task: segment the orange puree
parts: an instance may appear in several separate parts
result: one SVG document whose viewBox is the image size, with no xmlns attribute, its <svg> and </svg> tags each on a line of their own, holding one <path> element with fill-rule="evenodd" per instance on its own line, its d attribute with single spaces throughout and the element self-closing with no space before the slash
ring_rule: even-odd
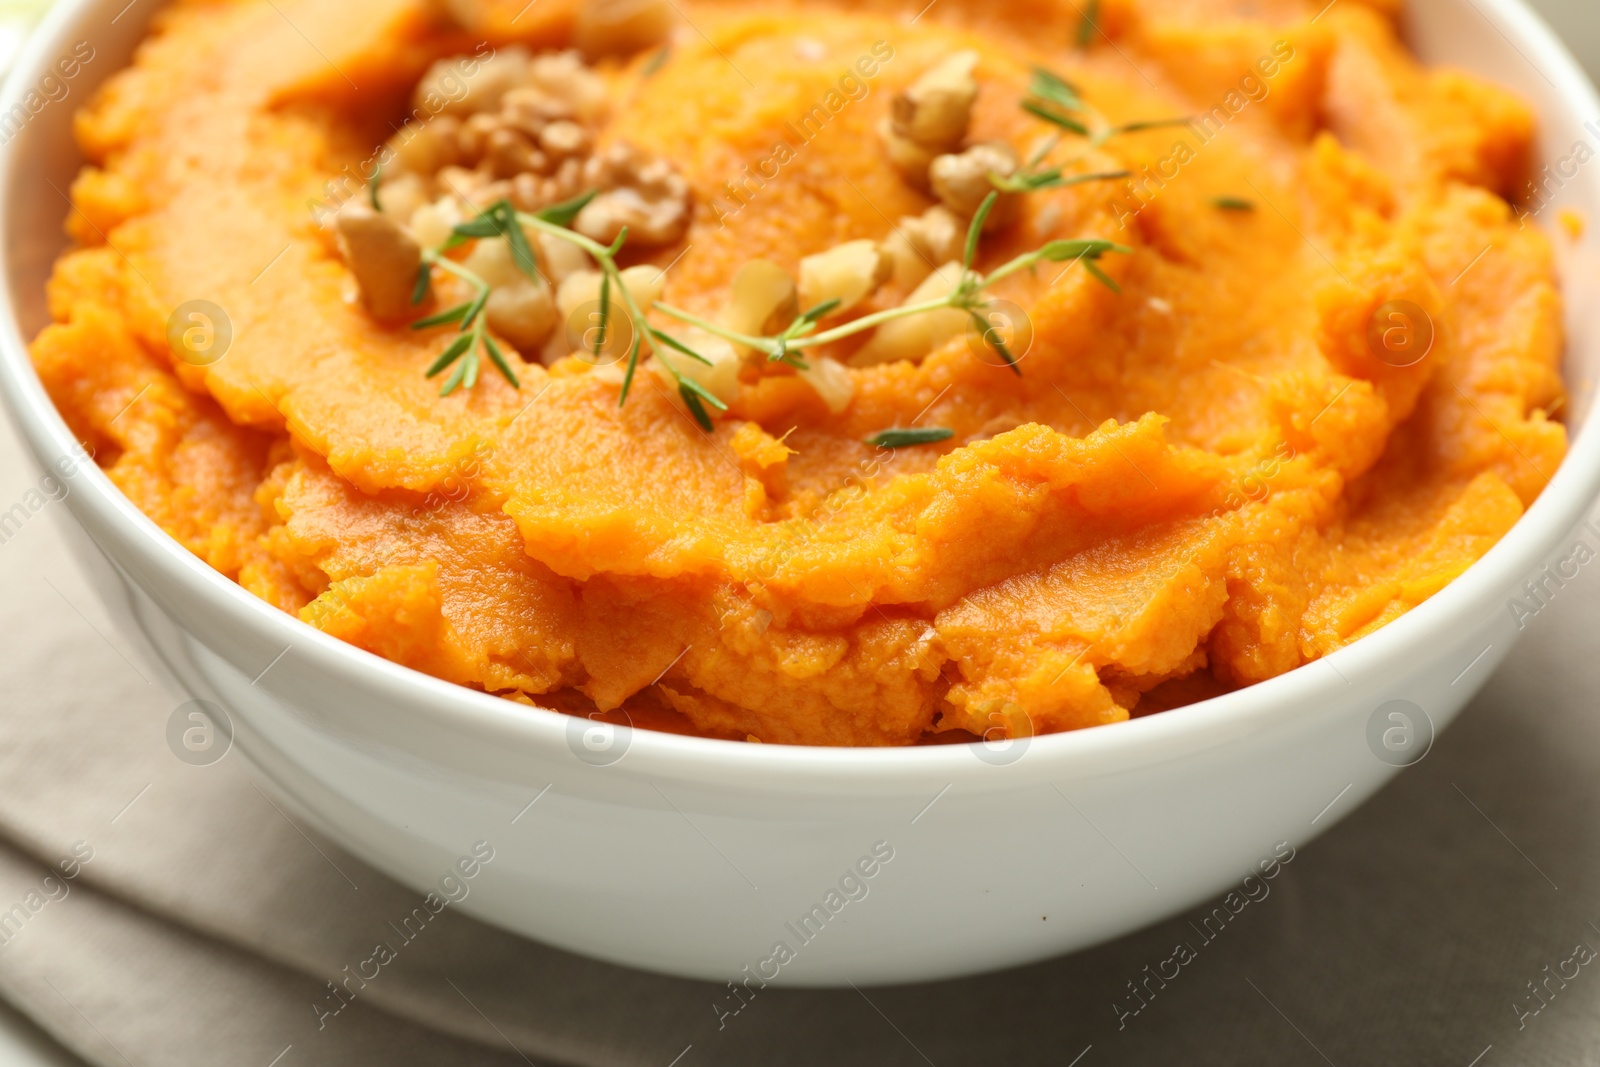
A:
<svg viewBox="0 0 1600 1067">
<path fill-rule="evenodd" d="M 1055 238 L 1105 237 L 1133 249 L 1101 260 L 1120 293 L 1067 265 L 1047 263 L 1001 282 L 994 294 L 1028 310 L 1034 335 L 1016 376 L 964 336 L 923 358 L 850 370 L 855 396 L 839 415 L 788 373 L 750 382 L 708 436 L 647 372 L 619 410 L 617 382 L 572 361 L 519 365 L 520 389 L 494 373 L 446 398 L 425 374 L 441 335 L 374 323 L 354 300 L 350 274 L 311 210 L 404 119 L 412 86 L 433 60 L 491 46 L 563 47 L 576 3 L 452 2 L 457 26 L 419 0 L 247 0 L 171 5 L 136 57 L 77 117 L 88 164 L 73 187 L 72 249 L 59 260 L 34 361 L 62 412 L 123 491 L 191 550 L 262 598 L 347 641 L 439 677 L 540 706 L 630 712 L 636 722 L 730 738 L 827 745 L 913 744 L 943 733 L 1050 732 L 1108 723 L 1274 676 L 1347 644 L 1420 603 L 1477 559 L 1518 519 L 1563 458 L 1560 307 L 1547 238 L 1518 224 L 1504 197 L 1521 184 L 1535 122 L 1521 101 L 1464 73 L 1420 68 L 1397 40 L 1394 4 L 1289 0 L 1102 0 L 1099 32 L 1078 48 L 1079 7 L 1068 0 L 954 0 L 815 3 L 689 2 L 670 50 L 600 64 L 614 97 L 606 133 L 674 161 L 692 186 L 696 214 L 685 242 L 652 252 L 673 305 L 712 315 L 741 264 L 762 257 L 785 267 L 847 240 L 878 239 L 932 203 L 889 166 L 876 132 L 894 94 L 958 48 L 979 52 L 971 140 L 1008 140 L 1023 155 L 1050 129 L 1018 108 L 1035 63 L 1068 77 L 1110 123 L 1198 115 L 1197 125 L 1124 134 L 1087 151 L 1093 168 L 1134 174 L 1026 196 L 1017 223 L 982 241 L 979 270 Z M 232 347 L 205 368 L 174 359 L 165 332 L 172 309 L 201 298 L 226 310 Z M 1434 326 L 1432 350 L 1410 367 L 1379 359 L 1370 337 L 1390 302 L 1414 304 Z M 953 429 L 950 440 L 889 451 L 863 438 L 912 423 Z M 890 285 L 864 308 L 890 307 L 907 295 Z M 867 55 L 874 73 L 841 81 Z"/>
</svg>

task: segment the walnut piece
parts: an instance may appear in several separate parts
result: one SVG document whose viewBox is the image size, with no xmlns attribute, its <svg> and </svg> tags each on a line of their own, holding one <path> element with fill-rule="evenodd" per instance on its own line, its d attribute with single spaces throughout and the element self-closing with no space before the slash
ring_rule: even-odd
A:
<svg viewBox="0 0 1600 1067">
<path fill-rule="evenodd" d="M 879 126 L 879 133 L 892 163 L 907 181 L 921 189 L 927 189 L 929 167 L 936 156 L 956 151 L 966 136 L 978 88 L 972 73 L 978 59 L 977 52 L 967 50 L 954 53 L 927 70 L 909 87 L 896 95 L 891 102 L 891 115 Z"/>
<path fill-rule="evenodd" d="M 822 400 L 832 415 L 837 415 L 847 409 L 854 396 L 854 380 L 845 367 L 830 357 L 807 353 L 806 357 L 807 367 L 796 371 L 798 376 L 809 384 Z"/>
<path fill-rule="evenodd" d="M 908 291 L 919 284 L 938 265 L 961 257 L 965 227 L 958 217 L 942 205 L 935 205 L 917 217 L 902 217 L 897 227 L 884 241 L 883 248 L 894 264 L 894 282 Z"/>
<path fill-rule="evenodd" d="M 630 245 L 652 247 L 674 243 L 682 237 L 689 223 L 689 187 L 668 161 L 645 155 L 626 143 L 616 143 L 586 162 L 582 175 L 587 188 L 606 189 L 582 209 L 572 225 L 575 231 L 607 245 L 627 226 Z"/>
<path fill-rule="evenodd" d="M 946 154 L 935 159 L 929 171 L 930 183 L 935 194 L 950 211 L 963 218 L 971 218 L 989 193 L 996 191 L 990 176 L 1009 177 L 1018 169 L 1019 161 L 1014 150 L 1004 142 L 985 142 L 973 146 L 958 154 Z M 985 222 L 984 232 L 991 232 L 1006 225 L 1014 218 L 1019 199 L 1015 193 L 1001 193 Z"/>
<path fill-rule="evenodd" d="M 836 314 L 851 309 L 876 291 L 892 272 L 894 263 L 872 240 L 858 240 L 845 243 L 801 260 L 799 268 L 799 301 L 802 307 L 808 309 L 830 300 L 837 300 L 838 304 L 829 314 Z"/>
<path fill-rule="evenodd" d="M 659 44 L 668 38 L 675 24 L 673 4 L 668 0 L 587 0 L 580 4 L 574 18 L 574 42 L 584 55 L 590 58 L 631 53 Z"/>
<path fill-rule="evenodd" d="M 970 320 L 966 312 L 953 308 L 944 308 L 936 311 L 891 320 L 879 326 L 869 341 L 851 357 L 851 365 L 861 367 L 899 360 L 919 360 L 968 328 Z M 901 304 L 907 306 L 948 296 L 959 284 L 963 273 L 960 261 L 953 261 L 936 268 Z"/>
<path fill-rule="evenodd" d="M 392 218 L 375 211 L 366 203 L 358 199 L 345 202 L 336 216 L 335 227 L 342 253 L 359 287 L 362 301 L 373 318 L 387 323 L 404 317 L 411 309 L 411 299 L 421 263 L 421 245 Z"/>
<path fill-rule="evenodd" d="M 978 85 L 972 74 L 978 60 L 977 52 L 965 50 L 950 55 L 922 74 L 912 86 L 896 95 L 892 102 L 893 130 L 902 137 L 939 152 L 949 152 L 958 147 L 966 136 L 972 109 L 978 93 Z"/>
<path fill-rule="evenodd" d="M 471 211 L 480 211 L 501 200 L 509 200 L 519 211 L 534 212 L 592 190 L 600 190 L 578 231 L 609 242 L 627 224 L 632 244 L 649 247 L 680 240 L 690 220 L 690 188 L 669 162 L 642 153 L 622 142 L 595 154 L 595 126 L 610 108 L 606 83 L 573 51 L 532 54 L 514 45 L 485 60 L 468 62 L 464 56 L 437 62 L 417 89 L 418 101 L 431 100 L 439 112 L 429 121 L 409 123 L 390 140 L 384 182 L 397 184 L 393 214 L 410 223 L 420 206 L 453 195 Z M 649 7 L 655 0 L 628 0 L 628 4 L 590 5 L 607 8 Z"/>
<path fill-rule="evenodd" d="M 553 295 L 543 281 L 522 277 L 511 283 L 496 287 L 490 294 L 485 306 L 486 321 L 490 329 L 513 346 L 526 358 L 536 355 L 556 327 L 559 318 Z"/>
<path fill-rule="evenodd" d="M 745 263 L 734 276 L 729 288 L 729 299 L 719 315 L 719 324 L 728 330 L 754 336 L 771 336 L 786 328 L 799 312 L 797 285 L 789 273 L 769 260 L 757 259 Z"/>
</svg>

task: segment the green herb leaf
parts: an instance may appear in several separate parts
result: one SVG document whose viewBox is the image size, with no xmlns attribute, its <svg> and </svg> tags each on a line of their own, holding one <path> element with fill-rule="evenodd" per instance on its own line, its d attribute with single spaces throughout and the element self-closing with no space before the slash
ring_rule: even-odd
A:
<svg viewBox="0 0 1600 1067">
<path fill-rule="evenodd" d="M 1193 116 L 1179 116 L 1173 118 L 1139 121 L 1127 123 L 1112 127 L 1113 131 L 1120 133 L 1140 132 L 1153 129 L 1188 126 L 1193 122 Z"/>
<path fill-rule="evenodd" d="M 452 229 L 452 236 L 464 239 L 483 239 L 501 236 L 503 229 L 498 218 L 486 211 L 473 219 L 455 225 Z"/>
<path fill-rule="evenodd" d="M 708 366 L 712 365 L 711 361 L 671 336 L 653 327 L 648 327 L 653 338 L 669 347 L 686 355 Z"/>
<path fill-rule="evenodd" d="M 411 323 L 411 329 L 420 330 L 446 324 L 459 322 L 473 306 L 473 302 L 469 301 L 455 306 Z"/>
<path fill-rule="evenodd" d="M 610 310 L 610 274 L 603 274 L 599 298 L 599 322 L 592 351 L 597 361 L 606 340 L 608 330 Z"/>
<path fill-rule="evenodd" d="M 628 234 L 628 227 L 624 225 L 619 229 L 619 233 L 607 250 L 607 255 L 613 257 L 621 250 L 626 241 Z"/>
<path fill-rule="evenodd" d="M 1123 292 L 1117 282 L 1113 279 L 1091 258 L 1086 258 L 1083 263 L 1083 268 L 1113 292 L 1119 294 Z"/>
<path fill-rule="evenodd" d="M 1044 67 L 1036 66 L 1033 70 L 1033 76 L 1029 91 L 1031 95 L 1070 111 L 1082 110 L 1084 106 L 1078 89 L 1072 84 Z"/>
<path fill-rule="evenodd" d="M 506 236 L 515 264 L 524 275 L 533 280 L 538 280 L 539 276 L 536 257 L 524 231 L 515 219 L 514 211 L 510 211 L 508 206 L 508 224 L 506 228 Z"/>
<path fill-rule="evenodd" d="M 988 178 L 996 190 L 1025 193 L 1051 187 L 1062 178 L 1059 167 L 1043 171 L 1020 171 L 1008 176 L 1002 176 L 996 173 L 991 173 Z"/>
<path fill-rule="evenodd" d="M 1099 12 L 1099 0 L 1088 0 L 1088 3 L 1077 28 L 1076 37 L 1076 43 L 1079 48 L 1086 48 L 1092 40 L 1096 29 Z"/>
<path fill-rule="evenodd" d="M 1006 178 L 991 174 L 991 181 L 998 189 L 1015 192 L 1031 192 L 1045 189 L 1069 187 L 1094 181 L 1125 179 L 1133 175 L 1130 171 L 1097 172 L 1063 177 L 1059 168 L 1052 168 L 1044 171 L 1019 173 Z"/>
<path fill-rule="evenodd" d="M 1218 209 L 1237 212 L 1252 212 L 1257 209 L 1255 203 L 1250 200 L 1233 196 L 1218 196 L 1211 198 L 1211 203 Z"/>
<path fill-rule="evenodd" d="M 686 376 L 679 376 L 680 391 L 688 390 L 719 411 L 727 411 L 727 405 L 697 382 Z"/>
<path fill-rule="evenodd" d="M 924 428 L 892 428 L 883 430 L 866 438 L 865 442 L 872 447 L 894 449 L 938 442 L 946 440 L 953 436 L 953 429 L 941 427 L 928 427 Z"/>
<path fill-rule="evenodd" d="M 625 402 L 631 388 L 637 367 L 641 347 L 642 331 L 635 329 L 633 339 L 628 356 L 619 401 L 619 407 Z"/>
<path fill-rule="evenodd" d="M 468 353 L 461 365 L 464 369 L 464 375 L 462 383 L 463 387 L 470 390 L 476 385 L 478 378 L 480 363 L 476 350 Z"/>
<path fill-rule="evenodd" d="M 786 329 L 784 334 L 780 335 L 772 341 L 771 347 L 767 351 L 768 359 L 775 362 L 781 362 L 800 370 L 809 369 L 809 364 L 795 352 L 788 347 L 790 341 L 794 339 Z M 809 327 L 803 332 L 809 332 Z"/>
<path fill-rule="evenodd" d="M 468 305 L 460 324 L 459 329 L 463 332 L 471 329 L 485 307 L 491 292 L 489 287 L 485 286 Z"/>
<path fill-rule="evenodd" d="M 969 309 L 969 314 L 983 341 L 991 347 L 1017 376 L 1022 377 L 1015 357 L 999 335 L 998 330 L 975 309 Z"/>
<path fill-rule="evenodd" d="M 1082 258 L 1094 259 L 1108 252 L 1129 253 L 1131 248 L 1101 239 L 1075 239 L 1073 240 L 1056 240 L 1046 243 L 1039 251 L 1041 258 L 1053 262 L 1063 262 Z"/>
<path fill-rule="evenodd" d="M 814 324 L 829 314 L 841 304 L 840 298 L 832 298 L 816 305 L 800 314 L 796 320 L 796 324 L 802 324 L 809 325 Z"/>
<path fill-rule="evenodd" d="M 1060 142 L 1060 134 L 1053 134 L 1043 139 L 1028 160 L 1024 169 L 1030 171 L 1041 163 Z"/>
<path fill-rule="evenodd" d="M 425 375 L 430 378 L 436 375 L 458 359 L 473 344 L 473 334 L 462 334 L 456 338 L 426 370 Z"/>
<path fill-rule="evenodd" d="M 433 266 L 431 260 L 424 259 L 420 266 L 416 282 L 411 297 L 412 306 L 420 305 L 426 297 L 431 285 L 432 270 Z"/>
<path fill-rule="evenodd" d="M 822 302 L 800 313 L 773 341 L 767 352 L 769 360 L 783 362 L 800 369 L 808 369 L 809 365 L 788 350 L 788 342 L 813 332 L 820 321 L 840 305 L 841 299 L 833 298 Z"/>
<path fill-rule="evenodd" d="M 671 50 L 670 45 L 664 45 L 654 53 L 641 70 L 641 78 L 648 78 L 654 75 L 664 64 L 670 56 Z"/>
<path fill-rule="evenodd" d="M 1092 143 L 1097 146 L 1103 144 L 1112 138 L 1119 135 L 1171 127 L 1190 126 L 1193 120 L 1191 115 L 1167 119 L 1145 120 L 1111 126 L 1101 131 L 1092 138 Z"/>
<path fill-rule="evenodd" d="M 996 191 L 991 191 L 985 197 L 972 218 L 966 238 L 963 261 L 963 273 L 970 271 L 977 251 L 982 229 L 1000 194 Z"/>
<path fill-rule="evenodd" d="M 568 200 L 549 206 L 533 214 L 542 221 L 558 226 L 568 227 L 583 208 L 598 195 L 599 189 L 594 189 Z"/>
<path fill-rule="evenodd" d="M 706 432 L 710 434 L 713 430 L 713 424 L 699 397 L 688 389 L 689 380 L 685 378 L 679 378 L 679 385 L 680 396 L 696 422 Z"/>
<path fill-rule="evenodd" d="M 375 211 L 382 211 L 379 195 L 379 191 L 383 176 L 381 164 L 375 164 L 373 172 L 368 181 L 368 193 L 371 206 Z"/>
<path fill-rule="evenodd" d="M 469 366 L 476 367 L 476 354 L 471 354 L 457 365 L 455 370 L 445 383 L 440 392 L 440 397 L 447 397 L 459 387 L 464 384 L 464 380 L 467 375 Z M 475 369 L 472 375 L 475 382 L 476 376 Z"/>
<path fill-rule="evenodd" d="M 500 348 L 491 337 L 484 335 L 483 340 L 484 348 L 494 365 L 514 388 L 520 388 L 520 383 Z"/>
<path fill-rule="evenodd" d="M 1021 105 L 1023 109 L 1036 117 L 1060 127 L 1078 135 L 1088 137 L 1090 133 L 1089 129 L 1082 123 L 1036 101 L 1026 99 Z"/>
<path fill-rule="evenodd" d="M 1127 170 L 1096 172 L 1066 177 L 1056 184 L 1063 187 L 1095 181 L 1126 179 L 1132 177 L 1132 172 Z"/>
<path fill-rule="evenodd" d="M 537 261 L 530 243 L 517 220 L 514 206 L 507 200 L 502 199 L 481 212 L 477 217 L 454 226 L 449 240 L 441 247 L 441 251 L 455 247 L 466 240 L 504 237 L 507 241 L 517 268 L 531 279 L 538 279 Z"/>
</svg>

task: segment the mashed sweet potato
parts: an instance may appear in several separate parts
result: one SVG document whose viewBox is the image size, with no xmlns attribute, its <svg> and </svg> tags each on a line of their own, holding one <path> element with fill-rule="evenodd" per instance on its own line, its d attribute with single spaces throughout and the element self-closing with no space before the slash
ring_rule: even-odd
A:
<svg viewBox="0 0 1600 1067">
<path fill-rule="evenodd" d="M 613 102 L 605 133 L 675 161 L 693 190 L 695 218 L 685 240 L 654 253 L 672 303 L 709 315 L 741 265 L 762 257 L 793 271 L 801 257 L 857 238 L 880 239 L 931 202 L 888 164 L 875 132 L 895 93 L 953 50 L 976 49 L 980 84 L 971 137 L 1027 147 L 1049 129 L 1017 106 L 1036 63 L 1062 73 L 1114 123 L 1188 114 L 1195 123 L 1122 134 L 1094 150 L 1132 176 L 1027 195 L 1017 223 L 982 243 L 980 269 L 1053 238 L 1108 237 L 1132 249 L 1102 263 L 1121 291 L 1055 264 L 1007 279 L 995 293 L 1027 310 L 1034 337 L 1015 375 L 962 336 L 921 359 L 852 369 L 853 400 L 837 415 L 792 373 L 750 382 L 708 435 L 646 374 L 620 409 L 617 383 L 572 362 L 519 365 L 519 389 L 495 374 L 445 398 L 425 375 L 438 339 L 365 315 L 314 208 L 389 134 L 430 62 L 487 46 L 565 47 L 575 4 L 458 0 L 439 13 L 421 0 L 174 3 L 136 56 L 77 117 L 88 164 L 73 187 L 72 238 L 48 287 L 54 321 L 32 346 L 37 369 L 70 424 L 130 498 L 209 564 L 276 606 L 360 647 L 460 684 L 562 711 L 626 711 L 641 724 L 765 742 L 900 746 L 943 735 L 1050 732 L 1113 722 L 1275 676 L 1361 637 L 1427 598 L 1489 549 L 1537 495 L 1563 457 L 1560 303 L 1547 238 L 1507 206 L 1522 182 L 1535 121 L 1520 101 L 1468 75 L 1420 68 L 1397 39 L 1392 3 L 1284 0 L 1102 0 L 1097 27 L 1079 44 L 1080 6 L 1065 0 L 941 0 L 913 19 L 922 3 L 689 1 L 671 47 L 603 63 Z M 199 298 L 223 308 L 233 330 L 225 356 L 203 367 L 174 357 L 166 332 L 173 308 Z M 1435 336 L 1425 359 L 1400 367 L 1372 345 L 1374 315 L 1395 300 L 1423 309 Z M 954 431 L 943 443 L 877 450 L 865 437 L 915 420 Z M 889 287 L 869 307 L 905 297 Z"/>
</svg>

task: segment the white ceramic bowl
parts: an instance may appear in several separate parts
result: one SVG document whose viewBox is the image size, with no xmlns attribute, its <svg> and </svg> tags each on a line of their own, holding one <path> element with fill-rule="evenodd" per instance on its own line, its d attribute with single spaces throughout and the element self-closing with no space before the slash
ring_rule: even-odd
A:
<svg viewBox="0 0 1600 1067">
<path fill-rule="evenodd" d="M 332 639 L 255 599 L 173 542 L 91 466 L 72 477 L 66 504 L 84 532 L 83 553 L 110 608 L 139 632 L 182 689 L 231 711 L 237 746 L 281 797 L 355 855 L 422 891 L 479 839 L 497 850 L 462 907 L 481 918 L 557 946 L 631 965 L 716 980 L 740 979 L 746 966 L 792 984 L 861 984 L 930 979 L 1023 963 L 1103 941 L 1189 907 L 1237 883 L 1282 841 L 1299 847 L 1382 786 L 1397 767 L 1377 757 L 1368 729 L 1405 728 L 1383 705 L 1409 700 L 1441 729 L 1488 676 L 1519 635 L 1507 599 L 1562 550 L 1600 484 L 1600 426 L 1589 423 L 1591 384 L 1600 370 L 1600 337 L 1587 317 L 1569 316 L 1572 452 L 1543 495 L 1503 541 L 1450 586 L 1402 619 L 1324 660 L 1223 698 L 1119 725 L 1034 739 L 1012 748 L 973 746 L 848 750 L 729 743 L 624 729 L 596 754 L 580 720 L 536 711 L 423 676 Z M 72 107 L 129 55 L 155 3 L 73 0 L 59 4 L 10 77 L 0 109 L 8 108 L 80 39 L 97 50 L 63 102 L 47 105 L 0 152 L 0 239 L 7 283 L 0 292 L 0 387 L 35 458 L 54 468 L 74 452 L 74 441 L 32 371 L 24 346 L 45 321 L 41 288 L 61 244 L 66 189 L 79 163 L 69 132 Z M 1517 0 L 1411 0 L 1411 39 L 1424 60 L 1470 68 L 1524 94 L 1542 115 L 1544 153 L 1552 161 L 1599 137 L 1581 125 L 1600 116 L 1594 91 L 1550 31 Z M 1570 309 L 1596 306 L 1593 238 L 1561 263 Z M 1560 201 L 1600 220 L 1600 167 L 1586 167 L 1560 191 Z M 844 895 L 827 896 L 873 848 L 890 858 Z M 1413 756 L 1426 744 L 1427 722 L 1414 712 Z M 779 941 L 794 953 L 781 967 L 771 959 Z"/>
</svg>

